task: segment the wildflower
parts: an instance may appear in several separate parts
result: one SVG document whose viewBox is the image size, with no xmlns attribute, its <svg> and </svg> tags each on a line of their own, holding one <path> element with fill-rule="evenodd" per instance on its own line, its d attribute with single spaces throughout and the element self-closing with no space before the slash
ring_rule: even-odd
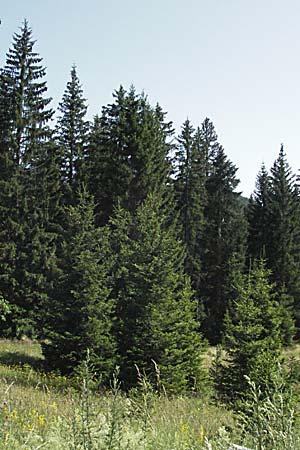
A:
<svg viewBox="0 0 300 450">
<path fill-rule="evenodd" d="M 202 425 L 200 423 L 200 425 L 198 433 L 198 439 L 201 444 L 203 442 L 204 434 L 204 430 Z"/>
<path fill-rule="evenodd" d="M 38 415 L 38 419 L 37 422 L 39 427 L 43 427 L 45 424 L 45 419 L 44 415 Z"/>
</svg>

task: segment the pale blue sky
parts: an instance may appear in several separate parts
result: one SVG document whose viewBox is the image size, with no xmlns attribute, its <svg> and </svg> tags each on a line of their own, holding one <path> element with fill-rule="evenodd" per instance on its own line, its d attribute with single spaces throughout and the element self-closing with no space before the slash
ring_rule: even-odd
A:
<svg viewBox="0 0 300 450">
<path fill-rule="evenodd" d="M 53 98 L 53 108 L 59 102 L 68 80 L 72 63 L 76 63 L 79 75 L 89 106 L 89 119 L 101 111 L 101 107 L 111 101 L 111 93 L 122 84 L 127 88 L 133 83 L 139 91 L 144 90 L 152 104 L 159 102 L 178 130 L 188 116 L 196 127 L 207 117 L 214 122 L 220 141 L 229 157 L 239 168 L 238 175 L 241 180 L 240 188 L 247 196 L 254 189 L 255 179 L 262 162 L 269 168 L 278 154 L 281 142 L 285 144 L 288 160 L 296 173 L 300 167 L 300 2 L 296 0 L 135 0 L 60 0 L 3 0 L 0 10 L 0 65 L 2 66 L 13 35 L 26 16 L 37 40 L 36 49 L 43 58 L 46 66 L 49 93 Z"/>
</svg>

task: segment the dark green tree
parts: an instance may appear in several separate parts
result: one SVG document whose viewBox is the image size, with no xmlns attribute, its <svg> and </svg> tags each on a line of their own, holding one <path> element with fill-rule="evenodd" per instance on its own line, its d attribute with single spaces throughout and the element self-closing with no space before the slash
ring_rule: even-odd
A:
<svg viewBox="0 0 300 450">
<path fill-rule="evenodd" d="M 251 259 L 256 259 L 266 257 L 266 252 L 270 245 L 270 232 L 269 228 L 270 222 L 269 211 L 269 207 L 271 191 L 271 178 L 263 163 L 256 181 L 256 188 L 254 192 L 251 196 L 247 207 L 248 229 L 248 254 Z"/>
<path fill-rule="evenodd" d="M 11 318 L 16 315 L 16 302 L 17 282 L 15 278 L 15 262 L 17 251 L 16 244 L 21 238 L 23 234 L 18 206 L 22 197 L 21 192 L 20 179 L 15 160 L 12 145 L 12 133 L 14 121 L 13 100 L 10 80 L 3 70 L 0 74 L 0 219 L 0 282 L 1 286 L 0 290 L 3 297 L 14 305 L 11 309 L 11 313 L 8 318 L 8 321 L 2 323 L 1 335 L 10 333 Z"/>
<path fill-rule="evenodd" d="M 48 296 L 59 272 L 57 257 L 57 247 L 61 240 L 64 221 L 64 212 L 62 208 L 60 171 L 58 149 L 53 141 L 40 146 L 39 156 L 31 170 L 22 178 L 26 201 L 24 210 L 26 214 L 23 221 L 24 239 L 20 248 L 22 255 L 18 270 L 21 278 L 22 296 L 26 301 L 26 319 L 31 318 L 32 327 L 38 337 L 44 337 L 44 308 L 48 301 Z"/>
<path fill-rule="evenodd" d="M 199 143 L 201 144 L 201 150 L 204 167 L 204 172 L 207 178 L 211 172 L 212 168 L 211 164 L 212 160 L 216 153 L 219 149 L 220 145 L 218 142 L 218 137 L 214 125 L 210 119 L 206 118 L 198 129 L 197 131 Z"/>
<path fill-rule="evenodd" d="M 103 108 L 101 117 L 96 117 L 91 134 L 87 161 L 89 169 L 89 190 L 95 197 L 97 208 L 98 223 L 105 224 L 112 214 L 114 206 L 120 201 L 124 207 L 132 211 L 145 199 L 148 193 L 154 190 L 166 190 L 170 165 L 167 159 L 170 149 L 168 139 L 172 134 L 171 125 L 164 121 L 164 115 L 159 107 L 152 108 L 144 95 L 137 95 L 133 87 L 128 93 L 121 87 L 114 95 L 114 103 Z"/>
<path fill-rule="evenodd" d="M 285 285 L 291 293 L 295 288 L 294 294 L 299 293 L 299 287 L 297 281 L 299 273 L 295 273 L 295 257 L 298 250 L 295 246 L 295 235 L 297 231 L 297 225 L 298 207 L 297 196 L 298 192 L 295 188 L 295 178 L 287 162 L 283 147 L 282 145 L 280 153 L 271 170 L 271 185 L 269 213 L 270 220 L 269 225 L 269 230 L 272 235 L 272 243 L 268 251 L 268 259 L 272 272 L 272 276 L 275 283 L 280 286 Z"/>
<path fill-rule="evenodd" d="M 206 228 L 204 238 L 203 281 L 201 288 L 203 294 L 205 318 L 203 325 L 203 329 L 207 338 L 214 344 L 220 341 L 222 333 L 224 316 L 228 306 L 228 298 L 231 294 L 232 275 L 244 270 L 246 243 L 246 222 L 243 209 L 239 200 L 240 194 L 236 191 L 239 181 L 236 177 L 237 168 L 230 162 L 224 152 L 223 148 L 219 145 L 214 151 L 211 157 L 211 169 L 206 183 L 207 195 L 207 205 L 205 211 Z"/>
<path fill-rule="evenodd" d="M 84 190 L 81 194 L 77 205 L 68 209 L 67 214 L 68 219 L 63 246 L 60 252 L 60 275 L 57 279 L 50 296 L 47 312 L 47 336 L 48 340 L 43 346 L 43 350 L 47 363 L 51 368 L 58 369 L 63 373 L 70 373 L 80 365 L 89 349 L 92 364 L 97 374 L 104 382 L 108 380 L 116 363 L 116 347 L 114 338 L 111 332 L 114 314 L 114 302 L 110 295 L 111 251 L 109 247 L 109 228 L 95 228 L 94 202 Z"/>
<path fill-rule="evenodd" d="M 60 147 L 61 157 L 61 169 L 63 185 L 67 203 L 71 203 L 76 190 L 84 178 L 83 170 L 89 127 L 89 123 L 85 118 L 87 110 L 86 101 L 83 97 L 83 91 L 77 73 L 76 66 L 73 65 L 71 71 L 71 79 L 67 84 L 67 86 L 58 108 L 60 114 L 58 118 L 56 130 L 57 142 Z"/>
<path fill-rule="evenodd" d="M 2 248 L 0 259 L 0 273 L 3 295 L 13 306 L 10 318 L 7 322 L 13 335 L 18 335 L 22 332 L 32 333 L 32 325 L 33 310 L 38 310 L 41 304 L 36 300 L 41 298 L 42 280 L 46 280 L 46 275 L 41 272 L 48 263 L 43 265 L 41 259 L 45 259 L 45 255 L 53 254 L 53 249 L 46 248 L 46 242 L 53 244 L 53 235 L 45 236 L 50 231 L 46 219 L 52 217 L 49 185 L 52 172 L 48 163 L 54 159 L 49 157 L 51 145 L 51 132 L 48 123 L 54 112 L 47 107 L 51 99 L 43 98 L 47 88 L 44 80 L 45 70 L 41 64 L 42 59 L 33 50 L 34 43 L 31 31 L 25 20 L 19 35 L 15 34 L 12 47 L 8 52 L 5 66 L 1 73 L 0 93 L 1 99 L 1 166 L 2 170 L 0 182 L 2 186 L 0 204 L 3 219 L 0 225 L 0 244 Z M 3 104 L 7 109 L 6 119 L 3 120 Z M 37 253 L 36 241 L 40 242 L 40 249 Z"/>
<path fill-rule="evenodd" d="M 269 219 L 269 232 L 272 239 L 266 254 L 269 266 L 272 272 L 271 280 L 276 283 L 278 292 L 282 293 L 281 300 L 282 305 L 285 315 L 285 327 L 284 338 L 286 343 L 290 343 L 294 333 L 292 316 L 294 300 L 298 300 L 300 293 L 299 248 L 299 210 L 298 193 L 295 183 L 295 178 L 287 161 L 283 146 L 282 145 L 278 157 L 271 169 L 271 176 L 272 188 L 270 194 Z"/>
<path fill-rule="evenodd" d="M 178 242 L 174 229 L 166 228 L 167 217 L 162 212 L 160 195 L 150 194 L 133 215 L 123 209 L 118 209 L 111 223 L 113 227 L 113 248 L 116 258 L 113 272 L 114 282 L 113 296 L 117 298 L 118 336 L 122 380 L 127 388 L 136 384 L 137 376 L 135 365 L 151 379 L 155 381 L 154 360 L 159 367 L 162 381 L 167 389 L 184 391 L 201 380 L 200 360 L 202 347 L 201 337 L 198 332 L 195 317 L 196 312 L 189 281 L 184 274 L 184 254 L 182 245 Z"/>
<path fill-rule="evenodd" d="M 10 143 L 16 163 L 24 168 L 28 168 L 34 160 L 40 144 L 44 142 L 52 133 L 47 125 L 53 114 L 53 110 L 47 108 L 52 98 L 45 98 L 44 95 L 47 90 L 46 81 L 43 79 L 46 72 L 41 63 L 42 59 L 33 49 L 35 42 L 32 37 L 32 32 L 26 20 L 25 20 L 19 34 L 14 34 L 12 47 L 8 52 L 6 58 L 6 63 L 3 70 L 11 104 L 12 120 L 10 138 Z"/>
<path fill-rule="evenodd" d="M 298 191 L 295 178 L 287 161 L 282 145 L 279 154 L 269 176 L 264 168 L 258 176 L 257 189 L 253 195 L 248 208 L 249 232 L 249 251 L 250 257 L 264 256 L 268 267 L 271 271 L 271 279 L 276 285 L 284 318 L 283 325 L 283 339 L 286 344 L 290 344 L 295 332 L 294 325 L 294 319 L 297 314 L 294 310 L 294 302 L 298 300 L 300 292 L 299 277 L 299 210 Z"/>
<path fill-rule="evenodd" d="M 219 373 L 219 377 L 216 381 L 222 394 L 232 401 L 245 400 L 247 396 L 248 386 L 246 376 L 263 389 L 271 389 L 276 377 L 281 350 L 281 311 L 274 292 L 274 286 L 269 282 L 270 272 L 266 269 L 264 260 L 254 262 L 248 274 L 243 275 L 236 279 L 236 297 L 231 303 L 225 319 L 225 333 L 224 346 L 227 356 L 227 360 Z"/>
<path fill-rule="evenodd" d="M 179 137 L 175 159 L 176 177 L 174 183 L 174 191 L 176 203 L 176 208 L 179 214 L 179 223 L 182 229 L 182 240 L 186 248 L 185 268 L 186 272 L 191 278 L 192 286 L 199 300 L 201 296 L 200 288 L 202 272 L 203 247 L 204 229 L 205 225 L 204 212 L 207 198 L 206 191 L 206 155 L 202 145 L 202 139 L 201 130 L 198 129 L 196 133 L 189 120 L 186 120 L 182 127 L 182 131 Z"/>
</svg>

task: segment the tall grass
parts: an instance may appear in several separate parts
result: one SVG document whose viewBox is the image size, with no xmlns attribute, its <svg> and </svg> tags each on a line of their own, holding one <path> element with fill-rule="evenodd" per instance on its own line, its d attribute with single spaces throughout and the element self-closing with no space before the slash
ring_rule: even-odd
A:
<svg viewBox="0 0 300 450">
<path fill-rule="evenodd" d="M 223 406 L 214 404 L 208 396 L 177 396 L 170 397 L 160 388 L 151 386 L 148 380 L 139 373 L 139 386 L 127 395 L 120 391 L 117 373 L 112 381 L 111 389 L 104 393 L 95 390 L 92 369 L 88 360 L 83 364 L 80 376 L 79 390 L 77 384 L 57 375 L 42 373 L 42 359 L 38 344 L 28 341 L 21 343 L 1 341 L 0 364 L 0 449 L 13 450 L 97 450 L 226 450 L 234 444 L 243 445 L 254 450 L 283 450 L 300 448 L 300 434 L 298 423 L 298 405 L 294 398 L 278 382 L 278 389 L 268 396 L 262 396 L 258 388 L 249 382 L 249 396 L 248 413 L 234 414 Z M 33 358 L 33 366 L 29 365 L 29 357 Z M 10 354 L 10 366 L 5 354 Z M 19 363 L 11 356 L 18 355 Z"/>
</svg>

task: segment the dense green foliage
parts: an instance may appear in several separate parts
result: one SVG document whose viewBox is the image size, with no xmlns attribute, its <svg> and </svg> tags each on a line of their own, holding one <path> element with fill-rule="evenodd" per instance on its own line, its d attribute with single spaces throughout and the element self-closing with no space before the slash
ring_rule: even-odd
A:
<svg viewBox="0 0 300 450">
<path fill-rule="evenodd" d="M 269 278 L 270 273 L 266 270 L 264 260 L 255 261 L 249 273 L 236 278 L 235 283 L 236 298 L 231 302 L 225 318 L 225 327 L 224 346 L 227 352 L 226 362 L 221 365 L 217 381 L 219 389 L 232 400 L 246 399 L 247 395 L 247 378 L 263 389 L 271 389 L 277 373 L 281 347 L 281 328 L 282 314 L 273 290 L 274 286 L 270 283 Z"/>
<path fill-rule="evenodd" d="M 152 378 L 157 363 L 162 378 L 166 386 L 178 390 L 183 390 L 197 383 L 201 375 L 200 370 L 201 340 L 195 319 L 195 305 L 191 298 L 192 294 L 188 279 L 184 275 L 183 266 L 184 252 L 172 227 L 166 227 L 166 217 L 162 210 L 160 196 L 150 194 L 146 200 L 137 210 L 133 217 L 128 211 L 118 209 L 112 221 L 113 227 L 113 250 L 116 255 L 114 272 L 114 295 L 117 299 L 119 352 L 121 357 L 121 375 L 127 386 L 136 384 L 137 376 L 135 364 Z"/>
<path fill-rule="evenodd" d="M 258 176 L 256 189 L 248 202 L 238 192 L 237 167 L 230 161 L 218 139 L 213 123 L 207 118 L 197 128 L 186 119 L 177 139 L 172 125 L 159 105 L 152 107 L 144 93 L 138 94 L 132 86 L 128 91 L 121 87 L 113 93 L 113 100 L 89 123 L 86 117 L 87 105 L 75 65 L 71 68 L 71 76 L 58 107 L 56 126 L 50 126 L 54 112 L 50 107 L 42 59 L 35 51 L 31 29 L 25 21 L 13 41 L 0 74 L 0 295 L 2 303 L 1 335 L 20 338 L 24 335 L 42 339 L 48 366 L 69 374 L 79 369 L 88 350 L 98 378 L 107 383 L 115 366 L 119 364 L 122 387 L 129 388 L 136 386 L 141 372 L 158 385 L 160 375 L 166 389 L 178 391 L 201 387 L 203 376 L 201 361 L 206 338 L 211 344 L 223 343 L 230 359 L 229 379 L 236 396 L 245 388 L 244 375 L 249 375 L 262 387 L 271 383 L 279 347 L 291 343 L 299 335 L 300 319 L 300 251 L 299 189 L 282 147 L 270 173 L 264 166 Z M 265 265 L 253 265 L 253 261 L 263 257 Z"/>
<path fill-rule="evenodd" d="M 85 157 L 89 125 L 85 118 L 87 108 L 83 94 L 82 88 L 79 81 L 75 65 L 72 66 L 71 73 L 71 79 L 68 83 L 61 102 L 58 107 L 59 113 L 56 130 L 56 138 L 60 151 L 60 166 L 62 182 L 64 194 L 64 200 L 66 204 L 74 204 L 74 194 L 83 181 L 83 169 Z"/>
<path fill-rule="evenodd" d="M 109 275 L 111 267 L 111 254 L 109 250 L 109 230 L 105 228 L 95 228 L 94 217 L 94 203 L 84 191 L 79 196 L 78 205 L 67 210 L 67 224 L 59 262 L 60 273 L 50 294 L 45 312 L 47 314 L 46 323 L 47 330 L 46 335 L 48 339 L 44 345 L 44 354 L 51 369 L 59 368 L 63 373 L 69 373 L 81 363 L 86 356 L 87 349 L 89 349 L 91 360 L 97 373 L 106 381 L 109 377 L 116 363 L 116 347 L 115 340 L 111 332 L 115 305 L 113 299 L 110 298 Z"/>
<path fill-rule="evenodd" d="M 298 189 L 295 178 L 288 164 L 284 152 L 282 145 L 279 154 L 273 165 L 270 176 L 263 166 L 257 180 L 257 188 L 250 200 L 248 209 L 249 225 L 249 249 L 250 257 L 256 258 L 262 256 L 266 259 L 268 266 L 271 270 L 271 278 L 276 284 L 283 309 L 284 318 L 283 329 L 285 342 L 290 343 L 294 335 L 294 325 L 293 321 L 298 315 L 299 281 L 300 270 L 299 259 L 299 206 Z M 294 309 L 293 302 L 297 302 Z"/>
</svg>

